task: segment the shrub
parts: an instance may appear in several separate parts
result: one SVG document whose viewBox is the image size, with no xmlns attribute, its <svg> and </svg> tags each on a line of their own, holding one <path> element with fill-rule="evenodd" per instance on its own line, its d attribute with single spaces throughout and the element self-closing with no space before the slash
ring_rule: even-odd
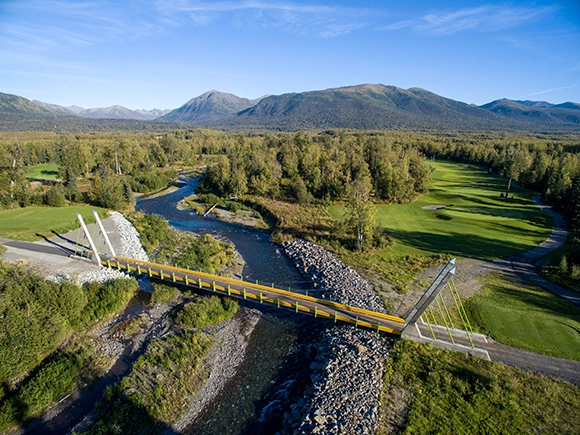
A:
<svg viewBox="0 0 580 435">
<path fill-rule="evenodd" d="M 79 325 L 81 313 L 86 303 L 82 290 L 78 287 L 71 284 L 57 284 L 45 281 L 43 277 L 21 267 L 0 263 L 0 315 L 2 319 L 0 338 L 0 383 L 11 381 L 21 377 L 39 364 L 41 360 L 54 351 L 68 334 Z"/>
<path fill-rule="evenodd" d="M 157 215 L 145 214 L 138 212 L 126 214 L 127 218 L 133 225 L 139 233 L 141 242 L 145 250 L 148 254 L 152 254 L 154 250 L 158 247 L 160 243 L 169 237 L 169 225 L 167 220 Z"/>
<path fill-rule="evenodd" d="M 221 205 L 223 204 L 223 200 L 221 198 L 214 194 L 210 193 L 205 193 L 203 194 L 199 194 L 198 196 L 198 200 L 203 203 L 208 204 L 206 205 L 211 206 L 217 203 Z"/>
<path fill-rule="evenodd" d="M 202 328 L 219 323 L 232 317 L 236 314 L 239 308 L 238 302 L 230 298 L 211 295 L 213 296 L 198 296 L 194 301 L 187 303 L 177 315 L 176 322 L 179 326 L 186 328 Z"/>
<path fill-rule="evenodd" d="M 164 304 L 169 302 L 176 298 L 179 292 L 176 286 L 166 284 L 158 282 L 154 282 L 153 285 L 154 290 L 151 296 L 150 303 L 151 305 L 155 305 Z"/>
<path fill-rule="evenodd" d="M 138 283 L 134 278 L 121 279 L 102 284 L 96 282 L 88 284 L 84 288 L 87 296 L 88 302 L 82 314 L 84 320 L 88 323 L 95 323 L 105 318 L 118 311 L 126 305 L 138 289 Z"/>
<path fill-rule="evenodd" d="M 38 415 L 60 398 L 67 394 L 79 379 L 79 374 L 84 364 L 87 352 L 81 352 L 71 355 L 61 354 L 44 366 L 30 379 L 26 383 L 16 395 L 0 404 L 0 431 L 18 422 Z"/>
<path fill-rule="evenodd" d="M 143 172 L 133 175 L 131 179 L 131 187 L 135 192 L 148 193 L 160 190 L 166 186 L 171 181 L 177 178 L 177 171 L 174 169 L 155 169 Z"/>
<path fill-rule="evenodd" d="M 59 185 L 52 185 L 48 190 L 45 195 L 45 203 L 52 207 L 62 207 L 66 205 L 66 201 L 63 188 Z"/>
</svg>

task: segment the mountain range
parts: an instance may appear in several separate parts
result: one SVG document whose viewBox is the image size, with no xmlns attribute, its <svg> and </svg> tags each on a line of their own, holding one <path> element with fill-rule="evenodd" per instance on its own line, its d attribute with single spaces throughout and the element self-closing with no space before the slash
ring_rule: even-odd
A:
<svg viewBox="0 0 580 435">
<path fill-rule="evenodd" d="M 35 129 L 85 129 L 122 128 L 149 130 L 175 128 L 176 124 L 230 130 L 269 130 L 292 131 L 304 129 L 330 129 L 335 128 L 358 129 L 453 130 L 462 131 L 489 130 L 580 131 L 580 104 L 574 103 L 553 104 L 541 101 L 527 101 L 502 99 L 478 106 L 449 99 L 420 88 L 405 89 L 379 84 L 365 84 L 317 91 L 265 96 L 252 100 L 213 90 L 191 99 L 175 110 L 131 110 L 121 106 L 93 109 L 86 109 L 76 106 L 66 107 L 28 100 L 22 97 L 0 93 L 0 131 Z"/>
<path fill-rule="evenodd" d="M 36 100 L 32 100 L 32 102 L 46 108 L 72 115 L 76 115 L 87 118 L 106 119 L 125 119 L 148 120 L 154 120 L 172 111 L 168 109 L 162 110 L 158 109 L 146 110 L 132 110 L 119 105 L 101 108 L 92 108 L 86 109 L 76 105 L 70 106 L 62 106 L 43 102 Z"/>
</svg>

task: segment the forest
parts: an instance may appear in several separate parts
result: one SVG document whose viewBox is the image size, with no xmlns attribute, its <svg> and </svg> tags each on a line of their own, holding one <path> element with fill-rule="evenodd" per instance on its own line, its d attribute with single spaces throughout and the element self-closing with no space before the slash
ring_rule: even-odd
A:
<svg viewBox="0 0 580 435">
<path fill-rule="evenodd" d="M 147 193 L 159 190 L 176 177 L 178 169 L 208 166 L 201 185 L 207 191 L 223 197 L 261 196 L 300 203 L 327 203 L 352 199 L 354 185 L 367 192 L 375 203 L 406 203 L 426 190 L 430 179 L 429 159 L 444 159 L 480 165 L 512 182 L 540 192 L 545 202 L 553 205 L 564 214 L 574 228 L 580 227 L 580 137 L 574 134 L 480 133 L 476 134 L 442 133 L 404 133 L 388 131 L 369 132 L 337 130 L 319 132 L 231 134 L 209 130 L 194 129 L 157 133 L 109 133 L 65 134 L 32 132 L 1 134 L 0 139 L 0 205 L 3 209 L 38 204 L 61 206 L 71 202 L 82 202 L 113 209 L 122 209 L 134 201 L 134 192 Z M 58 181 L 45 185 L 25 177 L 29 167 L 48 163 L 58 164 Z"/>
<path fill-rule="evenodd" d="M 511 198 L 510 185 L 517 184 L 536 191 L 566 217 L 572 230 L 580 231 L 580 136 L 571 134 L 491 133 L 439 133 L 331 130 L 317 132 L 236 134 L 200 129 L 163 132 L 115 133 L 107 132 L 79 134 L 38 132 L 0 133 L 0 211 L 31 206 L 64 207 L 73 204 L 88 204 L 127 212 L 133 209 L 136 195 L 159 192 L 174 181 L 181 170 L 201 173 L 200 186 L 208 203 L 221 199 L 255 205 L 276 203 L 284 213 L 310 214 L 309 226 L 313 222 L 336 233 L 343 231 L 353 243 L 338 247 L 353 257 L 372 258 L 377 252 L 377 234 L 372 224 L 375 204 L 408 204 L 426 192 L 440 171 L 434 173 L 434 162 L 446 160 L 482 167 L 506 186 L 500 197 Z M 14 319 L 6 325 L 7 339 L 0 350 L 10 369 L 0 373 L 0 429 L 36 415 L 72 388 L 79 379 L 93 379 L 101 373 L 86 342 L 75 338 L 63 349 L 57 347 L 64 337 L 90 327 L 124 305 L 137 286 L 133 280 L 83 287 L 45 282 L 40 276 L 23 273 L 17 267 L 0 263 L 1 295 L 0 314 Z M 190 240 L 170 231 L 166 220 L 154 216 L 126 213 L 140 233 L 145 249 L 157 252 L 157 259 L 175 264 L 177 251 L 190 263 L 214 273 L 233 256 L 233 251 L 203 238 L 196 239 L 201 247 L 198 251 Z M 120 389 L 109 391 L 97 429 L 111 424 L 105 417 L 115 418 L 125 412 Z M 576 254 L 563 255 L 556 273 L 561 278 L 565 270 L 576 286 L 580 277 L 577 233 L 573 233 Z M 393 265 L 414 275 L 442 259 L 406 256 Z M 183 356 L 184 367 L 191 367 L 210 346 L 201 335 L 199 345 Z M 167 341 L 139 361 L 144 368 L 166 351 L 183 345 Z M 195 310 L 209 311 L 189 303 L 175 321 L 186 326 L 199 317 Z M 348 221 L 337 226 L 326 210 L 332 206 L 346 206 Z M 25 378 L 19 392 L 10 390 L 11 382 Z M 214 300 L 228 316 L 236 309 Z M 19 337 L 20 355 L 12 353 L 14 337 Z M 26 327 L 37 340 L 23 339 Z M 29 372 L 44 360 L 48 361 L 40 370 Z M 180 339 L 191 343 L 192 337 L 185 333 Z M 175 295 L 174 289 L 167 288 L 168 299 Z M 42 314 L 42 305 L 50 308 L 50 314 Z M 134 388 L 131 379 L 122 388 Z M 27 321 L 30 313 L 40 322 Z M 506 208 L 516 203 L 505 202 Z M 161 290 L 156 297 L 164 297 Z"/>
</svg>

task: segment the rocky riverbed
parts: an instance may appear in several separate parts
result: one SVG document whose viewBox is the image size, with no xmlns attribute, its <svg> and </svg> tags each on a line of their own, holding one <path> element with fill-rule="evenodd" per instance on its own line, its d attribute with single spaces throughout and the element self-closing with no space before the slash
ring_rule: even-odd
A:
<svg viewBox="0 0 580 435">
<path fill-rule="evenodd" d="M 373 434 L 378 426 L 384 362 L 389 352 L 389 339 L 375 332 L 344 325 L 328 328 L 317 346 L 318 355 L 311 365 L 311 384 L 304 396 L 291 406 L 291 411 L 286 415 L 281 435 L 294 434 Z M 384 312 L 383 304 L 371 285 L 358 274 L 322 247 L 302 240 L 295 240 L 284 245 L 286 253 L 300 271 L 320 289 L 318 296 L 343 303 Z"/>
</svg>

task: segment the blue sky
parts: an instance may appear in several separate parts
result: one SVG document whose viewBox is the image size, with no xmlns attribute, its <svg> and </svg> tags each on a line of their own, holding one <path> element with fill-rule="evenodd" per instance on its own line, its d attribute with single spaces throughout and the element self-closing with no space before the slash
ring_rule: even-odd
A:
<svg viewBox="0 0 580 435">
<path fill-rule="evenodd" d="M 546 1 L 386 1 L 264 0 L 233 1 L 189 0 L 85 0 L 0 0 L 0 91 L 56 104 L 101 107 L 119 104 L 132 109 L 174 109 L 191 98 L 213 89 L 249 98 L 270 94 L 315 90 L 366 83 L 380 83 L 404 88 L 421 87 L 443 96 L 468 103 L 483 104 L 499 98 L 541 100 L 557 103 L 568 101 L 580 102 L 580 0 Z"/>
</svg>

